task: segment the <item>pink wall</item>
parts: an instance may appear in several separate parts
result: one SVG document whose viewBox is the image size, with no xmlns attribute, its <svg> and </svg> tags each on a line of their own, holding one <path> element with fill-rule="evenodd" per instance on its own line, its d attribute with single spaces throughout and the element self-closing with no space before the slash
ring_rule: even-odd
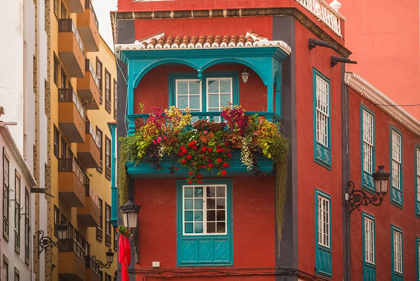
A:
<svg viewBox="0 0 420 281">
<path fill-rule="evenodd" d="M 390 128 L 391 124 L 402 132 L 403 149 L 403 210 L 390 203 L 390 193 L 386 195 L 381 206 L 377 207 L 371 206 L 360 208 L 365 212 L 375 217 L 376 227 L 376 256 L 377 280 L 390 280 L 391 268 L 391 224 L 402 229 L 403 233 L 403 254 L 404 280 L 416 280 L 416 236 L 420 238 L 420 220 L 415 217 L 415 165 L 415 142 L 419 142 L 420 138 L 409 131 L 398 122 L 368 101 L 350 89 L 349 94 L 350 120 L 350 138 L 351 172 L 350 179 L 355 182 L 357 188 L 361 187 L 361 166 L 360 111 L 361 103 L 374 112 L 375 120 L 375 165 L 385 165 L 385 170 L 390 171 Z M 354 280 L 362 280 L 362 263 L 363 259 L 362 244 L 362 219 L 360 211 L 355 210 L 351 215 L 351 232 L 352 272 Z"/>
<path fill-rule="evenodd" d="M 238 272 L 235 268 L 275 267 L 275 228 L 274 177 L 256 177 L 239 177 L 233 179 L 233 207 L 232 211 L 233 217 L 233 267 L 217 267 L 217 269 Z M 136 203 L 142 206 L 139 215 L 140 237 L 140 264 L 136 268 L 150 269 L 153 261 L 160 261 L 161 268 L 177 268 L 177 260 L 176 191 L 176 179 L 137 179 L 135 184 L 136 192 L 135 197 Z M 274 280 L 273 276 L 254 276 L 250 277 L 236 277 L 217 278 L 217 280 Z M 143 274 L 137 274 L 135 280 L 143 280 Z M 184 278 L 181 280 L 200 280 L 201 278 L 195 277 L 193 278 Z M 148 277 L 147 280 L 161 280 L 161 278 Z M 190 269 L 198 269 L 194 267 Z"/>
<path fill-rule="evenodd" d="M 332 244 L 332 280 L 342 280 L 343 276 L 342 261 L 342 219 L 341 214 L 342 202 L 341 187 L 342 183 L 341 150 L 341 71 L 340 64 L 334 67 L 330 66 L 330 55 L 338 56 L 333 50 L 326 48 L 316 48 L 310 51 L 307 43 L 309 38 L 314 35 L 298 22 L 296 22 L 296 64 L 297 135 L 298 151 L 297 159 L 298 169 L 298 212 L 298 242 L 299 269 L 311 274 L 315 274 L 315 214 L 314 197 L 316 188 L 331 196 Z M 313 66 L 330 80 L 330 109 L 331 131 L 331 147 L 332 157 L 330 170 L 314 162 L 313 83 Z"/>
<path fill-rule="evenodd" d="M 361 1 L 343 0 L 340 12 L 347 18 L 346 25 L 346 47 L 352 51 L 351 59 L 358 61 L 358 65 L 348 65 L 345 70 L 357 73 L 399 104 L 418 104 L 420 95 L 420 56 L 419 1 Z M 405 107 L 405 109 L 418 119 L 420 119 L 420 107 Z"/>
</svg>

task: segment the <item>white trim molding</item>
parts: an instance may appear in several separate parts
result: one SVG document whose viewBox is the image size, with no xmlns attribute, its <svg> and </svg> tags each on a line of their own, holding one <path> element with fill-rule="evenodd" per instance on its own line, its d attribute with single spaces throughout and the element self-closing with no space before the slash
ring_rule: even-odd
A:
<svg viewBox="0 0 420 281">
<path fill-rule="evenodd" d="M 363 97 L 372 102 L 376 106 L 385 112 L 413 133 L 418 136 L 420 136 L 420 121 L 415 118 L 396 103 L 360 76 L 355 73 L 347 72 L 345 75 L 345 83 L 351 88 Z"/>
</svg>

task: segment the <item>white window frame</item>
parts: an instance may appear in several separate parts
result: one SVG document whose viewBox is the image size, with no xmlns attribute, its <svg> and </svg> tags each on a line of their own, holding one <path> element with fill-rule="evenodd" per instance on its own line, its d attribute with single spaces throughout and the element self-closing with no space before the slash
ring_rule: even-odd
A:
<svg viewBox="0 0 420 281">
<path fill-rule="evenodd" d="M 331 246 L 330 224 L 330 199 L 324 197 L 320 195 L 318 195 L 318 244 L 324 247 L 330 248 Z"/>
<path fill-rule="evenodd" d="M 187 97 L 188 105 L 187 107 L 189 108 L 190 112 L 201 112 L 202 110 L 202 82 L 197 79 L 191 79 L 177 78 L 173 81 L 175 81 L 175 103 L 177 108 L 179 108 L 178 102 L 178 97 L 181 96 Z M 197 94 L 190 95 L 190 91 L 189 90 L 190 86 L 189 82 L 199 82 L 199 95 L 198 93 L 199 99 L 199 109 L 191 109 L 190 106 L 190 96 L 197 96 Z M 186 94 L 178 94 L 178 81 L 188 82 L 188 93 Z M 180 108 L 182 110 L 184 110 L 184 108 Z"/>
<path fill-rule="evenodd" d="M 373 162 L 374 142 L 374 126 L 373 122 L 374 118 L 373 115 L 364 109 L 363 110 L 363 170 L 367 173 L 372 174 L 373 172 Z"/>
<path fill-rule="evenodd" d="M 329 147 L 329 120 L 330 116 L 329 95 L 329 83 L 323 79 L 320 75 L 316 74 L 316 138 L 317 142 L 326 147 Z"/>
<path fill-rule="evenodd" d="M 417 184 L 416 188 L 417 192 L 417 201 L 420 202 L 420 149 L 418 146 L 416 149 L 416 174 Z"/>
<path fill-rule="evenodd" d="M 402 136 L 399 134 L 394 130 L 393 129 L 391 134 L 392 148 L 392 186 L 397 189 L 401 191 L 401 173 L 402 145 Z"/>
<path fill-rule="evenodd" d="M 229 221 L 228 220 L 228 212 L 227 214 L 228 203 L 227 199 L 228 193 L 227 184 L 208 184 L 204 185 L 182 185 L 182 207 L 183 205 L 182 212 L 182 230 L 184 236 L 198 236 L 219 235 L 227 235 Z M 217 188 L 218 187 L 224 187 L 225 191 L 225 198 L 224 196 L 225 204 L 225 233 L 220 233 L 217 232 L 213 233 L 207 233 L 207 193 L 206 191 L 207 187 L 213 187 Z M 203 216 L 203 233 L 185 233 L 185 221 L 186 223 L 185 214 L 185 190 L 188 186 L 193 188 L 193 195 L 192 199 L 195 200 L 194 187 L 203 187 L 203 210 L 202 208 Z M 192 211 L 195 212 L 194 205 Z M 213 197 L 216 199 L 221 197 Z M 194 225 L 193 228 L 194 231 Z"/>
<path fill-rule="evenodd" d="M 233 78 L 231 77 L 207 77 L 206 80 L 206 91 L 207 109 L 206 107 L 207 112 L 216 111 L 222 111 L 221 101 L 220 99 L 222 94 L 226 95 L 228 93 L 221 93 L 220 90 L 220 84 L 221 80 L 229 80 L 230 82 L 230 101 L 232 104 L 233 100 Z M 219 106 L 217 110 L 214 110 L 214 108 L 210 109 L 209 103 L 210 105 L 210 100 L 209 96 L 211 95 L 218 95 L 219 99 Z M 209 93 L 209 81 L 212 81 L 215 80 L 219 83 L 219 92 L 217 93 Z"/>
<path fill-rule="evenodd" d="M 403 259 L 402 252 L 402 233 L 398 231 L 394 230 L 393 231 L 393 241 L 394 261 L 394 271 L 401 274 L 403 273 L 403 262 L 402 257 Z"/>
<path fill-rule="evenodd" d="M 365 231 L 364 235 L 365 241 L 364 240 L 365 245 L 364 250 L 365 248 L 365 262 L 375 265 L 375 236 L 374 238 L 375 233 L 374 226 L 375 228 L 375 223 L 372 219 L 365 217 L 364 220 L 364 231 Z"/>
</svg>

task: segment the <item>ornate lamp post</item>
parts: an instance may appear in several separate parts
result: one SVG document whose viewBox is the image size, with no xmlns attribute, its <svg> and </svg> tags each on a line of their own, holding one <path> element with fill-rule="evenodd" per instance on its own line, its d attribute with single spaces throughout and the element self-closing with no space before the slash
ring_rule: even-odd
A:
<svg viewBox="0 0 420 281">
<path fill-rule="evenodd" d="M 45 236 L 43 230 L 39 230 L 37 233 L 39 238 L 38 245 L 38 255 L 39 255 L 46 249 L 50 247 L 55 247 L 59 248 L 62 246 L 61 244 L 63 240 L 67 239 L 67 231 L 68 227 L 63 220 L 62 220 L 60 224 L 57 227 L 58 241 L 54 242 L 51 237 Z"/>
<path fill-rule="evenodd" d="M 120 207 L 122 212 L 123 221 L 123 225 L 131 230 L 130 243 L 134 245 L 134 248 L 136 263 L 139 264 L 139 259 L 138 238 L 139 240 L 138 233 L 138 214 L 142 206 L 135 204 L 134 199 L 133 197 L 129 197 L 127 203 Z"/>
</svg>

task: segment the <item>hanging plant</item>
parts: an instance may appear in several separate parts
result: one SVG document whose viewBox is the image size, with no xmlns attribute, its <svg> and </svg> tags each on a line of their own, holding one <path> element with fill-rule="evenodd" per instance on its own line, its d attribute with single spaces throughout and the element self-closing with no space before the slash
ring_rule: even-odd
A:
<svg viewBox="0 0 420 281">
<path fill-rule="evenodd" d="M 288 139 L 280 133 L 279 124 L 268 121 L 264 117 L 255 115 L 247 115 L 242 106 L 230 105 L 223 108 L 221 115 L 223 122 L 210 121 L 206 119 L 196 121 L 190 126 L 192 117 L 188 109 L 183 112 L 173 106 L 165 110 L 157 107 L 153 109 L 145 123 L 140 126 L 133 135 L 121 139 L 119 177 L 119 188 L 126 194 L 128 183 L 125 170 L 125 165 L 128 160 L 137 163 L 147 161 L 159 169 L 161 160 L 165 156 L 176 158 L 180 166 L 189 170 L 189 174 L 186 180 L 190 184 L 196 182 L 201 184 L 203 176 L 202 171 L 217 171 L 218 176 L 228 175 L 233 149 L 239 148 L 242 162 L 249 170 L 253 170 L 257 175 L 259 171 L 256 156 L 261 154 L 277 163 L 285 159 L 288 153 Z M 125 204 L 126 196 L 120 193 L 121 204 Z M 170 172 L 175 172 L 176 168 L 174 166 Z"/>
</svg>

